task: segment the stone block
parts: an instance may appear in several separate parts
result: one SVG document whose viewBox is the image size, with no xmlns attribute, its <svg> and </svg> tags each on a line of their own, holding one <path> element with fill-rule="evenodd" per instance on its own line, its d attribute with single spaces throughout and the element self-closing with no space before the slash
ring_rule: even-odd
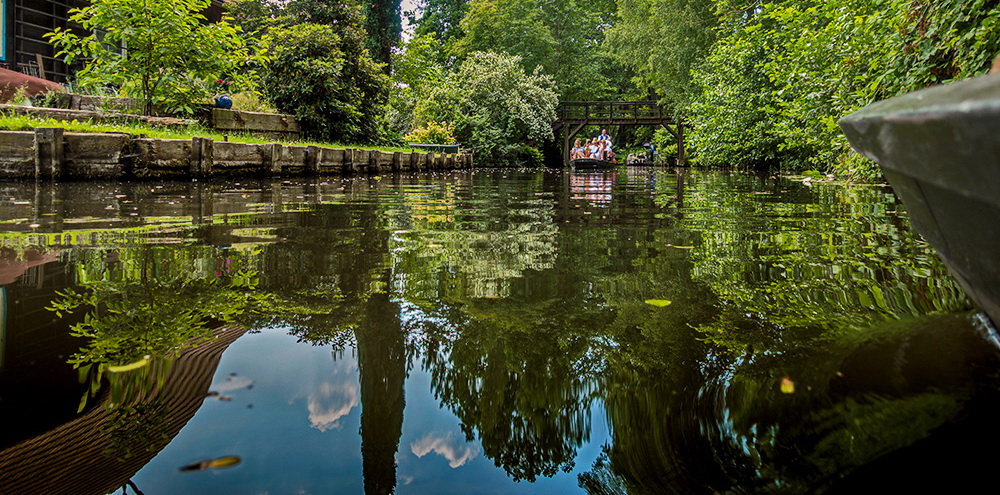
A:
<svg viewBox="0 0 1000 495">
<path fill-rule="evenodd" d="M 212 161 L 213 173 L 232 176 L 236 169 L 249 175 L 258 175 L 266 172 L 270 174 L 270 162 L 265 167 L 265 163 L 271 156 L 265 157 L 265 146 L 271 146 L 266 145 L 226 142 L 212 142 Z"/>
<path fill-rule="evenodd" d="M 0 133 L 0 178 L 33 178 L 35 171 L 34 131 L 5 131 Z"/>
<path fill-rule="evenodd" d="M 302 146 L 281 146 L 278 163 L 281 167 L 283 173 L 296 175 L 300 175 L 305 172 L 307 159 L 307 148 Z"/>
<path fill-rule="evenodd" d="M 133 171 L 137 177 L 168 177 L 188 174 L 190 165 L 192 150 L 192 141 L 187 140 L 138 138 L 134 140 L 134 149 L 135 155 Z"/>
<path fill-rule="evenodd" d="M 66 177 L 82 179 L 87 178 L 99 178 L 110 179 L 119 178 L 124 175 L 126 159 L 125 155 L 131 142 L 131 136 L 123 133 L 65 133 L 64 138 L 64 173 Z"/>
<path fill-rule="evenodd" d="M 319 173 L 323 175 L 342 173 L 344 169 L 346 150 L 337 148 L 323 148 L 322 159 L 319 164 Z"/>
<path fill-rule="evenodd" d="M 260 132 L 267 133 L 293 134 L 297 137 L 300 131 L 299 126 L 293 115 L 252 112 L 213 108 L 211 115 L 211 126 L 216 129 L 222 131 L 245 132 L 256 133 Z"/>
</svg>

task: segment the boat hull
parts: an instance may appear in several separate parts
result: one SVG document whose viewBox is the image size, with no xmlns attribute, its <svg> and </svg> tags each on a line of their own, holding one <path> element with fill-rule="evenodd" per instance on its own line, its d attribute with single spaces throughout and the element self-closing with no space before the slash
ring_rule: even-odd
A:
<svg viewBox="0 0 1000 495">
<path fill-rule="evenodd" d="M 995 323 L 1000 322 L 1000 190 L 1000 75 L 990 75 L 957 83 L 926 89 L 873 104 L 842 119 L 839 123 L 856 151 L 878 162 L 884 174 L 906 206 L 914 227 L 935 249 L 966 292 Z"/>
<path fill-rule="evenodd" d="M 573 169 L 609 169 L 618 166 L 617 163 L 604 160 L 590 159 L 578 159 L 570 161 Z"/>
</svg>

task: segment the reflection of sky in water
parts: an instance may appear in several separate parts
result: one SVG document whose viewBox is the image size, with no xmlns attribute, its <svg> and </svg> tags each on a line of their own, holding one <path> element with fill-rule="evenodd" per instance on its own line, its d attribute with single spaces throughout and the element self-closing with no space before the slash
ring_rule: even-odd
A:
<svg viewBox="0 0 1000 495">
<path fill-rule="evenodd" d="M 196 493 L 271 494 L 363 493 L 360 423 L 361 403 L 357 358 L 350 349 L 334 358 L 329 347 L 301 344 L 278 328 L 255 334 L 247 334 L 229 347 L 222 357 L 213 382 L 232 399 L 224 402 L 210 397 L 177 437 L 132 479 L 144 493 Z M 592 441 L 580 448 L 575 470 L 549 479 L 540 479 L 535 483 L 515 483 L 483 455 L 478 440 L 467 442 L 453 413 L 441 409 L 430 388 L 430 376 L 416 365 L 410 370 L 405 386 L 406 401 L 402 434 L 397 451 L 397 493 L 556 493 L 579 492 L 576 475 L 589 469 L 608 436 L 602 407 L 592 407 L 593 422 Z M 241 456 L 242 463 L 234 467 L 201 472 L 179 473 L 182 465 L 227 455 Z"/>
<path fill-rule="evenodd" d="M 461 442 L 456 439 L 453 432 L 446 433 L 429 433 L 416 442 L 410 444 L 410 451 L 419 458 L 421 458 L 428 453 L 433 452 L 447 459 L 450 467 L 455 468 L 460 467 L 478 455 L 479 451 L 478 447 Z"/>
<path fill-rule="evenodd" d="M 330 380 L 319 383 L 317 388 L 309 395 L 308 402 L 309 419 L 312 427 L 322 431 L 339 428 L 342 426 L 340 419 L 348 415 L 352 409 L 360 404 L 360 388 L 357 378 L 357 363 L 353 357 L 347 358 L 345 357 L 335 362 L 333 375 Z"/>
</svg>

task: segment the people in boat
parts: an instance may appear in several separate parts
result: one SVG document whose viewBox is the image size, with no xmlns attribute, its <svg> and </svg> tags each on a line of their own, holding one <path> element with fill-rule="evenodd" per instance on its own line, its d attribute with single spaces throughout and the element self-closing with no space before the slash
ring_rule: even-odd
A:
<svg viewBox="0 0 1000 495">
<path fill-rule="evenodd" d="M 610 135 L 608 134 L 606 129 L 602 129 L 597 139 L 600 141 L 602 141 L 610 139 Z"/>
<path fill-rule="evenodd" d="M 581 140 L 582 139 L 578 138 L 574 140 L 574 144 L 571 150 L 571 159 L 574 160 L 584 158 L 586 157 L 586 152 Z"/>
<path fill-rule="evenodd" d="M 588 147 L 589 154 L 589 158 L 599 159 L 599 147 L 597 139 L 592 139 Z"/>
</svg>

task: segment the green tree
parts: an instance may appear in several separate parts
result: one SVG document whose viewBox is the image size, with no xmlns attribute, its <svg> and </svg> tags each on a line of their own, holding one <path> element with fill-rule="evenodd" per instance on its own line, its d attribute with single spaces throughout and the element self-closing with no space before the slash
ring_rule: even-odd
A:
<svg viewBox="0 0 1000 495">
<path fill-rule="evenodd" d="M 362 4 L 366 30 L 368 34 L 366 40 L 368 49 L 372 58 L 376 61 L 383 64 L 387 74 L 391 71 L 392 49 L 399 44 L 402 28 L 400 12 L 400 0 L 365 0 Z"/>
<path fill-rule="evenodd" d="M 426 93 L 430 88 L 439 83 L 444 76 L 444 70 L 439 61 L 441 54 L 440 43 L 431 35 L 424 34 L 415 36 L 406 42 L 401 49 L 393 53 L 392 87 L 390 88 L 388 113 L 387 117 L 390 133 L 400 136 L 408 134 L 414 129 L 414 109 L 421 95 Z"/>
<path fill-rule="evenodd" d="M 431 36 L 438 42 L 438 46 L 443 49 L 439 54 L 439 60 L 443 65 L 447 62 L 444 57 L 449 52 L 451 45 L 463 36 L 460 23 L 467 13 L 469 4 L 468 0 L 424 0 L 420 7 L 420 17 L 413 17 L 412 22 L 416 26 L 414 32 L 415 36 Z"/>
<path fill-rule="evenodd" d="M 601 46 L 606 28 L 614 22 L 615 14 L 614 3 L 608 0 L 593 2 L 582 2 L 578 0 L 472 0 L 468 12 L 461 22 L 462 36 L 450 45 L 447 52 L 460 61 L 473 51 L 499 51 L 522 57 L 523 68 L 529 72 L 540 66 L 546 74 L 552 75 L 564 100 L 592 100 L 618 96 L 633 91 L 633 85 L 629 83 L 629 75 Z"/>
<path fill-rule="evenodd" d="M 716 37 L 716 21 L 712 0 L 619 0 L 617 23 L 608 31 L 606 46 L 622 65 L 631 69 L 638 75 L 638 84 L 657 93 L 662 102 L 672 107 L 676 113 L 682 114 L 694 92 L 691 72 L 706 56 Z"/>
<path fill-rule="evenodd" d="M 455 42 L 449 53 L 462 61 L 472 53 L 479 51 L 499 51 L 518 56 L 522 65 L 526 71 L 532 71 L 538 66 L 545 67 L 551 63 L 551 56 L 557 45 L 548 27 L 544 22 L 542 12 L 537 6 L 534 0 L 470 0 L 468 14 L 461 20 L 461 26 L 464 36 Z"/>
<path fill-rule="evenodd" d="M 380 72 L 381 67 L 366 57 L 350 60 L 340 48 L 340 38 L 329 26 L 316 24 L 298 24 L 293 26 L 272 28 L 264 39 L 271 59 L 264 73 L 265 94 L 281 111 L 294 113 L 310 136 L 330 141 L 360 143 L 381 140 L 384 98 L 389 78 Z"/>
<path fill-rule="evenodd" d="M 122 94 L 139 98 L 143 101 L 145 113 L 152 113 L 154 106 L 181 113 L 193 113 L 195 103 L 211 96 L 211 86 L 206 83 L 222 77 L 236 81 L 239 86 L 250 86 L 255 74 L 245 65 L 254 57 L 246 47 L 240 35 L 240 29 L 228 22 L 229 18 L 217 23 L 206 24 L 204 16 L 199 13 L 208 8 L 210 0 L 95 0 L 83 9 L 74 9 L 69 19 L 93 34 L 82 37 L 67 28 L 57 28 L 46 36 L 59 50 L 58 55 L 65 56 L 68 64 L 81 59 L 86 65 L 75 76 L 82 87 L 99 88 L 116 85 Z"/>
<path fill-rule="evenodd" d="M 264 96 L 281 111 L 295 114 L 301 121 L 308 135 L 321 140 L 366 143 L 379 142 L 385 140 L 385 117 L 389 88 L 389 78 L 382 72 L 384 67 L 371 59 L 365 46 L 366 38 L 360 6 L 348 1 L 293 0 L 281 5 L 275 5 L 265 0 L 238 0 L 233 7 L 238 23 L 252 29 L 266 47 L 270 62 L 262 67 Z"/>
<path fill-rule="evenodd" d="M 718 164 L 765 165 L 779 162 L 784 166 L 832 169 L 845 176 L 870 179 L 880 176 L 876 166 L 852 152 L 836 123 L 839 118 L 878 100 L 925 87 L 986 73 L 993 57 L 1000 51 L 1000 2 L 993 0 L 916 2 L 909 0 L 845 0 L 815 1 L 787 0 L 758 3 L 749 8 L 727 0 L 716 0 L 716 14 L 721 18 L 716 40 L 704 61 L 692 69 L 694 89 L 685 108 L 695 126 L 691 140 L 705 161 Z M 680 51 L 671 44 L 643 46 L 638 38 L 614 37 L 629 56 L 675 57 Z"/>
<path fill-rule="evenodd" d="M 727 22 L 723 29 L 736 25 L 731 35 L 720 38 L 715 44 L 706 60 L 692 71 L 692 81 L 696 96 L 687 107 L 688 121 L 691 125 L 688 142 L 697 150 L 699 160 L 704 164 L 735 166 L 741 168 L 759 168 L 779 165 L 791 152 L 779 150 L 782 142 L 776 130 L 771 110 L 775 107 L 775 85 L 763 67 L 770 54 L 767 31 L 759 22 L 745 27 L 746 17 L 741 16 Z"/>
<path fill-rule="evenodd" d="M 420 124 L 430 121 L 455 121 L 455 134 L 460 143 L 475 149 L 477 160 L 495 164 L 515 163 L 522 158 L 519 150 L 524 144 L 539 143 L 552 139 L 551 123 L 554 119 L 558 96 L 552 78 L 537 71 L 527 74 L 521 66 L 521 57 L 491 52 L 474 52 L 439 86 L 433 88 L 417 107 L 417 119 Z"/>
</svg>

